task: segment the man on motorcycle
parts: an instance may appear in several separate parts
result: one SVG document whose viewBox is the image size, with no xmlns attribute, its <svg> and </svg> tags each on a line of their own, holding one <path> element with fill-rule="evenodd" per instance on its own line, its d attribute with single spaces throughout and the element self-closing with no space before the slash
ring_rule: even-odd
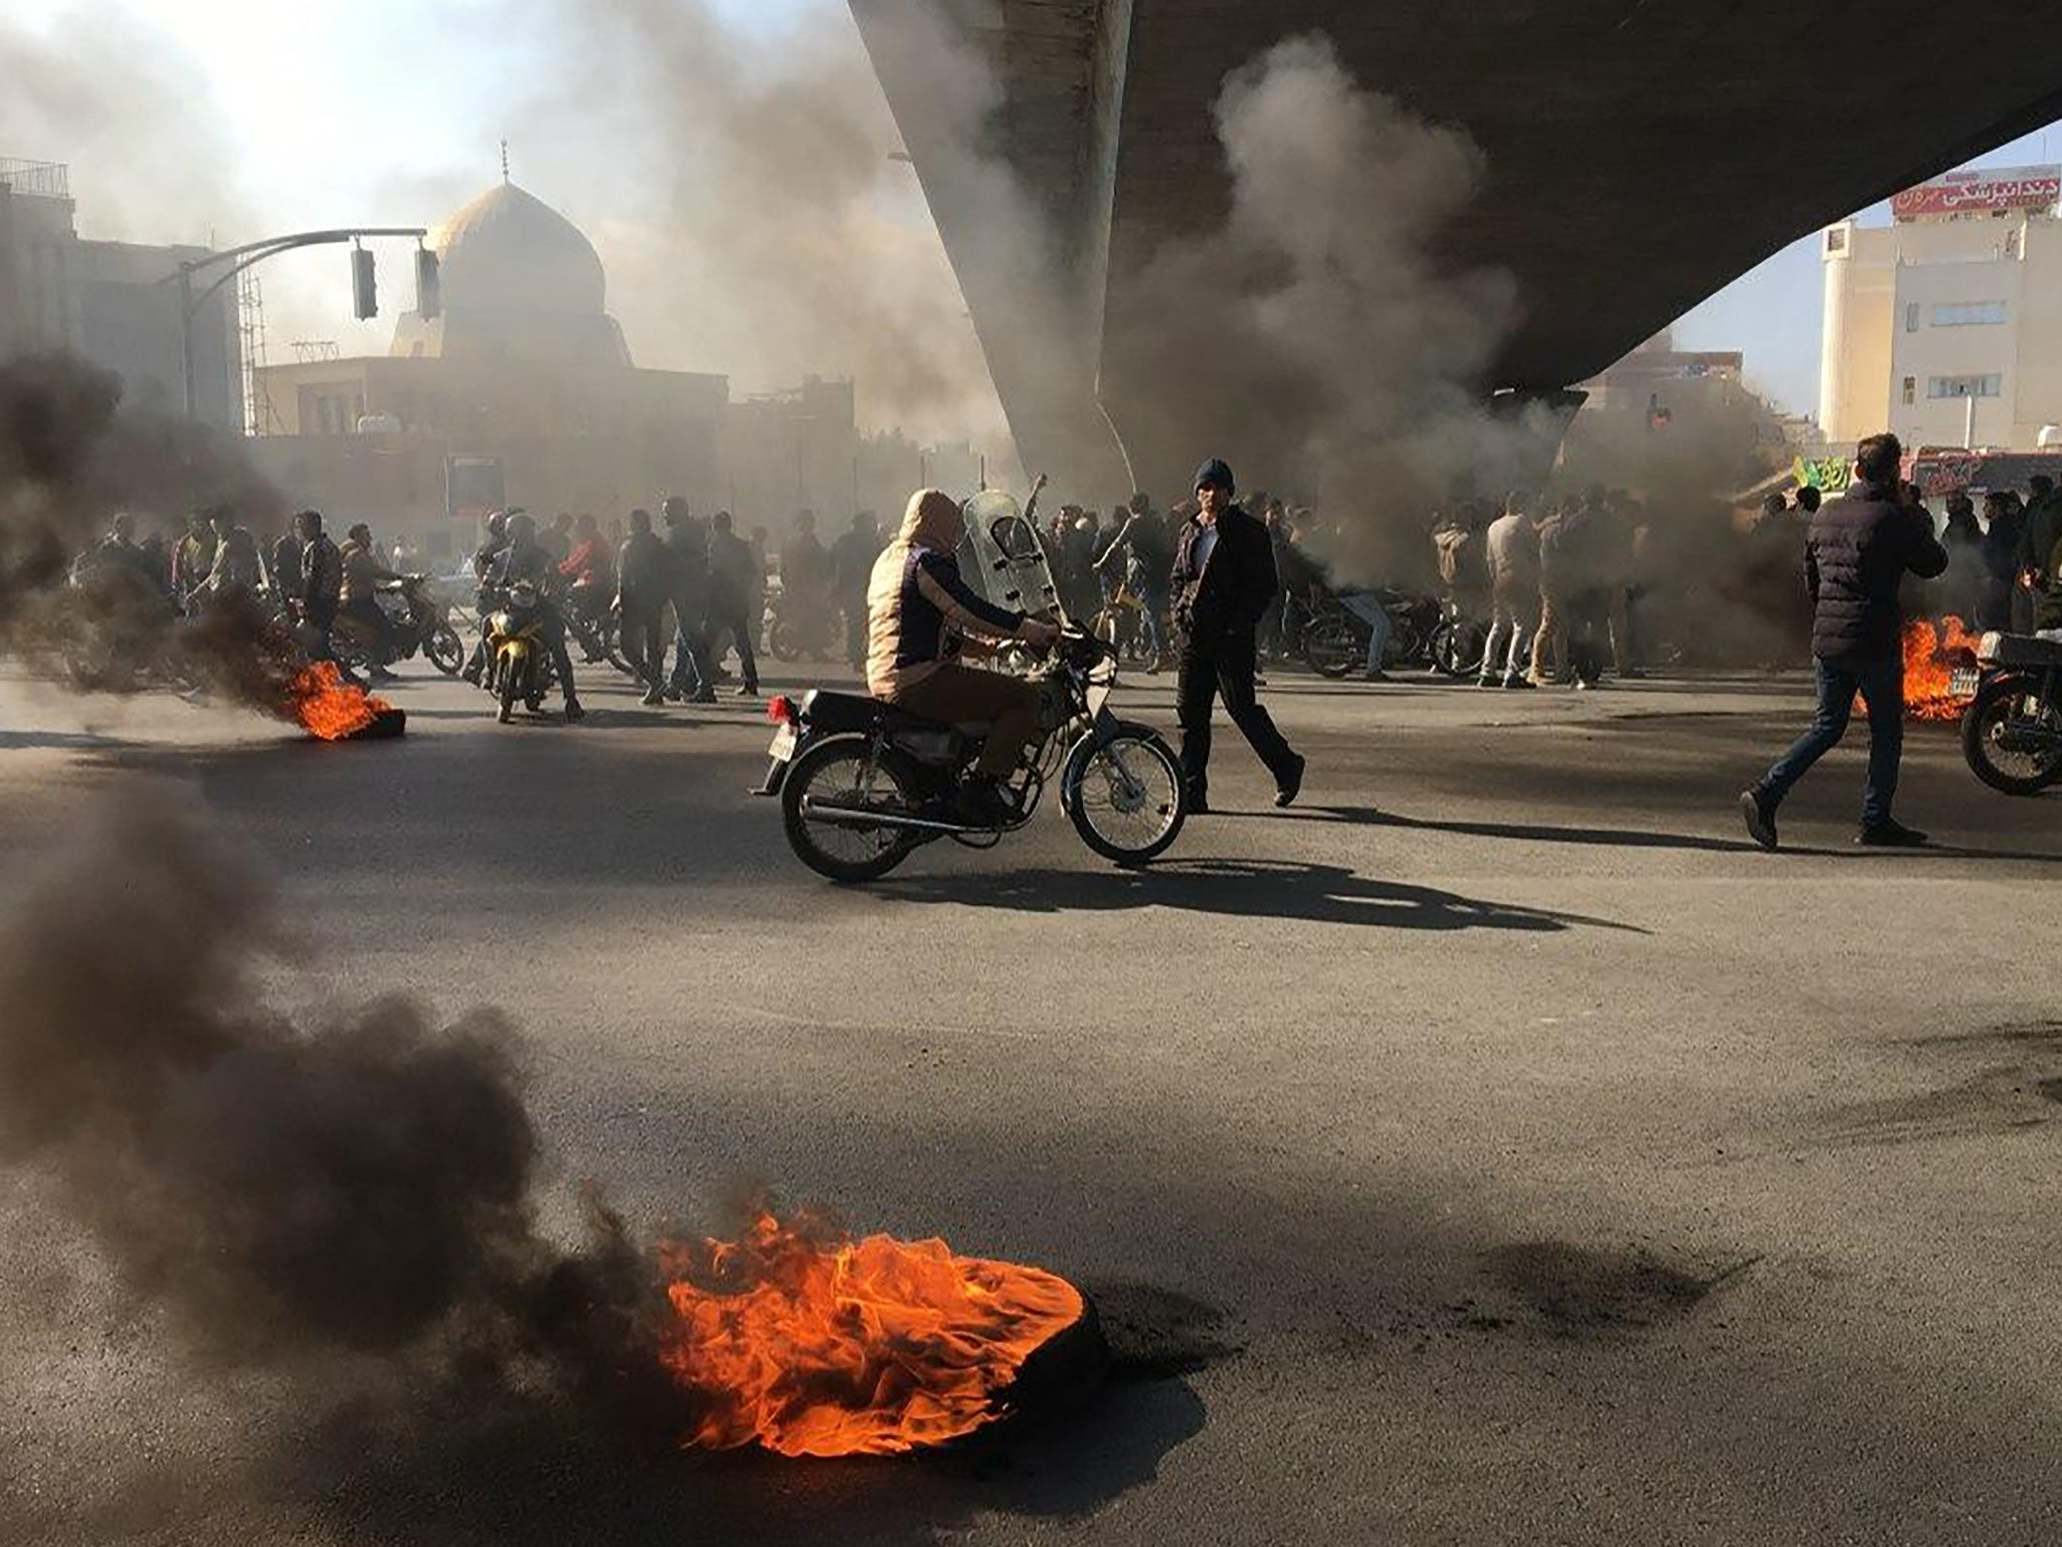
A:
<svg viewBox="0 0 2062 1547">
<path fill-rule="evenodd" d="M 494 573 L 494 587 L 498 594 L 525 580 L 536 589 L 544 639 L 550 651 L 564 698 L 566 720 L 575 722 L 585 716 L 577 697 L 573 667 L 566 645 L 564 619 L 552 597 L 549 581 L 555 580 L 557 562 L 539 539 L 532 517 L 519 510 L 510 516 L 507 525 L 508 544 L 498 559 Z"/>
<path fill-rule="evenodd" d="M 374 551 L 371 531 L 365 522 L 351 525 L 340 551 L 342 575 L 338 616 L 348 618 L 372 635 L 370 652 L 371 676 L 376 683 L 391 680 L 392 674 L 388 669 L 395 647 L 393 623 L 377 599 L 378 586 L 401 578 L 378 559 Z"/>
<path fill-rule="evenodd" d="M 610 555 L 605 546 L 597 521 L 591 513 L 583 513 L 577 517 L 572 534 L 572 548 L 557 567 L 566 591 L 568 608 L 579 618 L 599 624 L 613 589 L 613 577 L 610 572 Z M 590 650 L 586 657 L 590 661 L 601 659 L 601 655 Z"/>
<path fill-rule="evenodd" d="M 1017 678 L 960 665 L 958 659 L 970 643 L 1012 640 L 1042 649 L 1059 639 L 1057 625 L 990 605 L 963 582 L 954 556 L 964 528 L 960 506 L 948 495 L 932 488 L 913 494 L 899 533 L 874 563 L 868 595 L 868 689 L 875 697 L 920 717 L 960 725 L 984 723 L 990 728 L 972 779 L 956 794 L 955 814 L 969 823 L 993 827 L 1016 816 L 999 786 L 1017 769 L 1026 748 L 1039 734 L 1040 695 L 1034 685 Z"/>
<path fill-rule="evenodd" d="M 507 530 L 508 512 L 494 511 L 486 519 L 486 532 L 470 563 L 476 579 L 476 609 L 482 626 L 480 638 L 462 674 L 465 680 L 477 685 L 484 673 L 486 662 L 486 641 L 485 620 L 495 604 L 492 577 L 508 544 Z"/>
</svg>

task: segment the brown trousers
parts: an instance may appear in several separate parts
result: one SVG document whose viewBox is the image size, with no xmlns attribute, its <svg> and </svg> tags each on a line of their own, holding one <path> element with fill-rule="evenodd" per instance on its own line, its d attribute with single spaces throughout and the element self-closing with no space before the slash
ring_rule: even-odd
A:
<svg viewBox="0 0 2062 1547">
<path fill-rule="evenodd" d="M 1039 733 L 1040 691 L 1029 682 L 1003 674 L 946 663 L 919 681 L 897 691 L 890 701 L 911 714 L 959 726 L 988 725 L 987 740 L 977 764 L 977 773 L 1000 780 L 1008 778 L 1016 769 L 1025 750 Z"/>
</svg>

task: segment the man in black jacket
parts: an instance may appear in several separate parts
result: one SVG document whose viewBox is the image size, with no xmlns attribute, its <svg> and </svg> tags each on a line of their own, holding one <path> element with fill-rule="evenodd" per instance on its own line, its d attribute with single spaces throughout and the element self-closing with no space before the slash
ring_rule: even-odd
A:
<svg viewBox="0 0 2062 1547">
<path fill-rule="evenodd" d="M 1175 624 L 1181 640 L 1177 701 L 1190 814 L 1207 812 L 1207 778 L 1213 699 L 1221 696 L 1228 713 L 1276 780 L 1278 806 L 1289 806 L 1301 786 L 1306 761 L 1290 748 L 1255 695 L 1256 629 L 1278 593 L 1278 577 L 1269 534 L 1263 524 L 1234 503 L 1234 481 L 1228 465 L 1214 458 L 1199 469 L 1195 483 L 1199 510 L 1180 530 L 1171 579 Z"/>
<path fill-rule="evenodd" d="M 1776 848 L 1775 809 L 1803 774 L 1844 736 L 1857 690 L 1864 696 L 1870 728 L 1870 753 L 1858 841 L 1864 845 L 1909 847 L 1924 844 L 1926 835 L 1896 822 L 1891 813 L 1901 758 L 1903 720 L 1900 582 L 1907 571 L 1927 579 L 1942 574 L 1948 561 L 1923 507 L 1905 503 L 1898 484 L 1902 447 L 1892 434 L 1864 439 L 1856 455 L 1857 480 L 1842 499 L 1824 504 L 1812 518 L 1806 543 L 1805 574 L 1814 609 L 1812 640 L 1818 700 L 1812 725 L 1756 785 L 1741 793 L 1740 804 L 1750 835 L 1766 849 Z"/>
</svg>

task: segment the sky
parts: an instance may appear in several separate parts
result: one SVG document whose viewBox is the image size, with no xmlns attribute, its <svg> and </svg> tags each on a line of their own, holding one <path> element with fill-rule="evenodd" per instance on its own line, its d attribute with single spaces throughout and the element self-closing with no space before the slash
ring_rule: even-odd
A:
<svg viewBox="0 0 2062 1547">
<path fill-rule="evenodd" d="M 558 29 L 569 11 L 546 0 L 358 0 L 343 6 L 252 4 L 247 0 L 8 0 L 0 46 L 12 28 L 113 60 L 172 108 L 177 129 L 140 148 L 110 124 L 100 132 L 30 126 L 0 99 L 0 154 L 70 162 L 81 235 L 230 244 L 270 232 L 343 224 L 435 225 L 442 216 L 499 179 L 499 141 L 509 139 L 513 177 L 573 219 L 597 245 L 616 282 L 610 299 L 642 364 L 730 373 L 743 391 L 783 384 L 753 379 L 749 361 L 707 357 L 722 346 L 679 320 L 688 309 L 648 293 L 668 270 L 646 184 L 653 176 L 634 124 L 598 117 L 589 135 L 566 135 L 562 118 L 544 128 L 525 100 L 526 83 L 550 78 L 567 41 Z M 1807 233 L 1680 319 L 1675 334 L 1680 348 L 1744 350 L 1748 377 L 1787 410 L 1816 409 L 1821 292 L 1816 232 Z M 386 316 L 363 325 L 350 319 L 342 251 L 325 248 L 286 256 L 263 267 L 271 359 L 291 360 L 294 340 L 333 340 L 344 354 L 384 352 L 395 312 L 408 304 L 407 242 L 381 249 Z M 779 47 L 798 20 L 851 28 L 843 0 L 705 0 L 726 23 Z M 914 177 L 884 184 L 882 223 L 935 246 Z M 1979 159 L 1989 166 L 2045 161 L 2062 136 L 2045 130 Z M 1887 205 L 1861 215 L 1887 222 Z"/>
</svg>

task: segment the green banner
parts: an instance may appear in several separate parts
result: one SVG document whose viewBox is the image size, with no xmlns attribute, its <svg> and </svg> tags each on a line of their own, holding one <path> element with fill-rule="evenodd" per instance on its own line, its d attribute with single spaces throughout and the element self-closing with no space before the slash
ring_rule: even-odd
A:
<svg viewBox="0 0 2062 1547">
<path fill-rule="evenodd" d="M 1845 491 L 1851 481 L 1852 465 L 1846 458 L 1837 456 L 1817 459 L 1806 459 L 1800 455 L 1794 462 L 1793 476 L 1800 487 L 1815 487 L 1827 493 L 1840 493 Z"/>
</svg>

